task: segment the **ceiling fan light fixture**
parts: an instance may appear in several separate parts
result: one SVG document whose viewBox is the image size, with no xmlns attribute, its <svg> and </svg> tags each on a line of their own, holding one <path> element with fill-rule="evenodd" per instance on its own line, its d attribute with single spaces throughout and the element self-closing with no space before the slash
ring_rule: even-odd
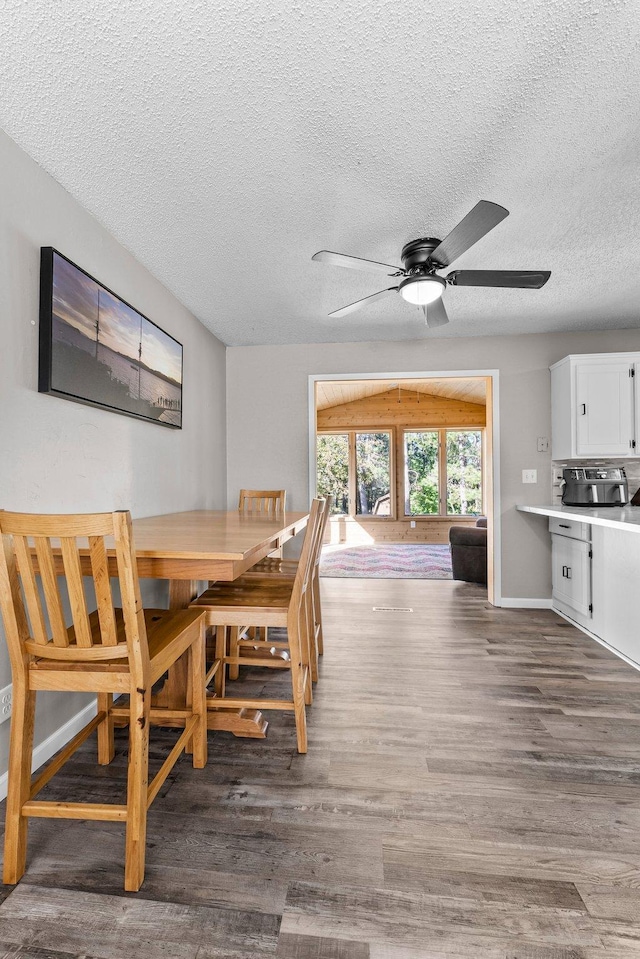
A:
<svg viewBox="0 0 640 959">
<path fill-rule="evenodd" d="M 446 286 L 446 281 L 442 278 L 434 274 L 429 274 L 425 275 L 420 275 L 410 276 L 401 282 L 399 286 L 399 291 L 403 298 L 412 305 L 425 306 L 441 297 Z"/>
</svg>

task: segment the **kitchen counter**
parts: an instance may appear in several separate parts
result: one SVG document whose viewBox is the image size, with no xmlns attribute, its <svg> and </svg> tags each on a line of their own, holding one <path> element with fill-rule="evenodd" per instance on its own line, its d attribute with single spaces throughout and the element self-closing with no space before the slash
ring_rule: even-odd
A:
<svg viewBox="0 0 640 959">
<path fill-rule="evenodd" d="M 640 640 L 638 590 L 640 579 L 640 538 L 628 533 L 640 533 L 640 508 L 627 505 L 623 507 L 571 507 L 557 504 L 538 506 L 520 505 L 516 508 L 523 512 L 547 517 L 551 536 L 552 608 L 636 668 L 640 670 Z"/>
<path fill-rule="evenodd" d="M 573 507 L 557 504 L 553 505 L 536 506 L 518 505 L 517 510 L 534 514 L 558 518 L 570 518 L 588 524 L 616 529 L 622 529 L 640 533 L 640 507 L 633 507 L 628 505 L 623 507 Z"/>
</svg>

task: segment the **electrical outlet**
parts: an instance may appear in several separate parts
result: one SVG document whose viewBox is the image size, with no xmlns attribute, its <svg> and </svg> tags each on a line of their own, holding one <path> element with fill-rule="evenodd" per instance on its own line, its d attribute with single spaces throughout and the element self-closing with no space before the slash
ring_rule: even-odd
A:
<svg viewBox="0 0 640 959">
<path fill-rule="evenodd" d="M 0 690 L 0 724 L 9 719 L 11 715 L 12 707 L 12 686 L 8 685 L 4 689 Z"/>
<path fill-rule="evenodd" d="M 537 437 L 537 452 L 548 452 L 549 448 L 549 442 L 548 438 L 544 437 Z"/>
<path fill-rule="evenodd" d="M 416 528 L 416 521 L 412 520 L 411 522 L 410 520 L 410 528 Z"/>
<path fill-rule="evenodd" d="M 522 484 L 530 484 L 537 483 L 537 470 L 522 470 Z"/>
</svg>

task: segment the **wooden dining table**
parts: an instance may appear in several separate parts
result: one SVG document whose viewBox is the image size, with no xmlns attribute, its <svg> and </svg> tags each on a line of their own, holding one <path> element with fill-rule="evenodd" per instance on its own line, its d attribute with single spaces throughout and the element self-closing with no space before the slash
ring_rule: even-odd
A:
<svg viewBox="0 0 640 959">
<path fill-rule="evenodd" d="M 169 604 L 171 608 L 184 608 L 196 597 L 200 581 L 232 581 L 305 528 L 309 517 L 308 512 L 286 512 L 274 517 L 249 512 L 213 510 L 197 510 L 133 519 L 133 536 L 139 577 L 169 580 Z M 225 709 L 224 699 L 217 699 L 208 697 L 208 728 L 227 730 L 239 736 L 263 739 L 268 724 L 258 709 Z M 170 710 L 183 708 L 187 692 L 186 665 L 180 662 L 170 670 L 163 688 L 154 695 L 154 705 Z"/>
</svg>

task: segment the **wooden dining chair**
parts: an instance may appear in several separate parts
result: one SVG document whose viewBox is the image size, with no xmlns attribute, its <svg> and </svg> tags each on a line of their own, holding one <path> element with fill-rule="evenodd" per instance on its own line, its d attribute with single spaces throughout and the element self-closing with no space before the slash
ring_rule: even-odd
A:
<svg viewBox="0 0 640 959">
<path fill-rule="evenodd" d="M 274 518 L 281 515 L 285 511 L 286 495 L 286 490 L 282 489 L 276 490 L 256 490 L 244 488 L 240 490 L 238 508 L 240 512 L 267 518 Z M 282 542 L 278 540 L 274 543 L 274 548 L 269 555 L 278 558 L 282 558 Z M 249 628 L 252 636 L 257 635 L 263 639 L 267 639 L 267 631 L 264 627 L 258 632 L 253 626 Z M 230 667 L 230 679 L 238 679 L 238 671 L 236 667 Z"/>
<path fill-rule="evenodd" d="M 324 506 L 323 499 L 315 499 L 312 504 L 309 521 L 305 533 L 301 554 L 294 577 L 267 577 L 213 584 L 195 600 L 191 608 L 206 609 L 207 625 L 216 629 L 216 658 L 222 665 L 215 678 L 215 697 L 208 699 L 208 705 L 218 708 L 240 709 L 293 710 L 295 718 L 298 752 L 307 752 L 306 708 L 312 701 L 311 650 L 312 639 L 309 615 L 313 559 L 313 553 Z M 226 696 L 226 666 L 261 665 L 257 657 L 244 657 L 230 637 L 246 627 L 246 623 L 286 628 L 288 637 L 287 656 L 281 659 L 279 666 L 291 670 L 292 699 L 238 698 Z"/>
<path fill-rule="evenodd" d="M 323 542 L 327 524 L 330 515 L 333 498 L 329 495 L 325 501 L 313 548 L 310 600 L 311 605 L 308 612 L 311 616 L 312 627 L 311 659 L 312 681 L 317 682 L 319 676 L 318 665 L 318 657 L 324 653 L 319 569 Z M 294 578 L 298 565 L 298 560 L 267 557 L 244 573 L 240 581 L 250 581 L 261 577 Z M 246 657 L 249 650 L 259 650 L 261 646 L 274 649 L 276 657 L 280 650 L 287 648 L 286 642 L 275 642 L 267 636 L 263 626 L 259 635 L 239 635 L 236 641 L 238 648 L 244 648 Z"/>
<path fill-rule="evenodd" d="M 25 872 L 28 817 L 105 820 L 125 823 L 125 890 L 137 891 L 144 880 L 147 810 L 183 750 L 191 750 L 193 767 L 204 768 L 207 758 L 205 671 L 205 616 L 197 609 L 143 611 L 132 539 L 131 517 L 127 511 L 98 514 L 44 515 L 0 512 L 0 604 L 11 660 L 13 688 L 3 882 L 14 885 Z M 43 801 L 34 798 L 96 728 L 99 764 L 108 764 L 114 757 L 114 719 L 126 719 L 130 725 L 126 804 Z M 42 690 L 96 692 L 97 714 L 31 783 L 36 692 Z M 151 708 L 151 687 L 184 653 L 188 653 L 189 689 L 187 709 L 166 711 Z M 149 725 L 166 719 L 185 728 L 152 782 L 148 783 Z M 97 611 L 90 613 L 82 576 L 90 576 L 95 593 Z M 114 608 L 110 578 L 117 574 L 122 607 Z M 115 540 L 116 571 L 110 569 L 105 536 Z M 113 696 L 128 695 L 127 706 L 113 706 Z M 71 627 L 66 625 L 65 608 L 70 608 Z"/>
<path fill-rule="evenodd" d="M 241 512 L 258 513 L 273 517 L 279 515 L 285 511 L 286 494 L 286 490 L 263 490 L 241 489 L 239 495 L 239 503 L 238 507 Z"/>
</svg>

